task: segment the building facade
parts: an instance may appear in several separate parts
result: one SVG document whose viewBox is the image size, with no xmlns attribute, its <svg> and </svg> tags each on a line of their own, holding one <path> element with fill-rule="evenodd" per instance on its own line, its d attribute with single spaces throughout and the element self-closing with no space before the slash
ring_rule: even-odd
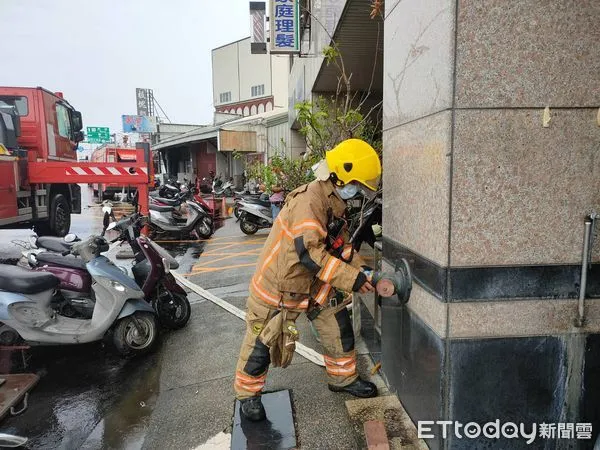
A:
<svg viewBox="0 0 600 450">
<path fill-rule="evenodd" d="M 245 117 L 287 107 L 287 88 L 289 65 L 289 58 L 286 56 L 266 54 L 251 54 L 251 38 L 246 38 L 212 50 L 213 99 L 216 113 Z"/>
</svg>

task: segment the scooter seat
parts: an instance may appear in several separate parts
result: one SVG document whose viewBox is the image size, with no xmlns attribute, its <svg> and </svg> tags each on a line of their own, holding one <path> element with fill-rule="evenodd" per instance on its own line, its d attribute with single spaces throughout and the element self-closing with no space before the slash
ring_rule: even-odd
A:
<svg viewBox="0 0 600 450">
<path fill-rule="evenodd" d="M 71 249 L 73 243 L 67 243 L 64 239 L 59 237 L 44 236 L 42 237 L 38 237 L 35 244 L 39 247 L 42 247 L 48 250 L 61 253 Z"/>
<path fill-rule="evenodd" d="M 168 212 L 173 211 L 173 207 L 171 206 L 162 206 L 151 204 L 149 206 L 150 211 L 151 210 L 153 210 L 159 212 Z"/>
<path fill-rule="evenodd" d="M 29 294 L 36 294 L 59 286 L 60 280 L 52 274 L 47 272 L 38 272 L 25 269 L 18 266 L 6 265 L 0 265 L 0 290 L 16 293 Z"/>
<path fill-rule="evenodd" d="M 264 201 L 259 199 L 253 199 L 251 200 L 242 200 L 243 203 L 253 204 L 262 206 L 268 208 L 272 207 L 271 206 L 271 203 L 267 200 L 268 201 Z"/>
<path fill-rule="evenodd" d="M 157 197 L 155 197 L 155 200 L 166 205 L 173 206 L 178 206 L 183 202 L 179 199 L 169 199 Z"/>
<path fill-rule="evenodd" d="M 39 262 L 52 264 L 71 268 L 83 270 L 87 270 L 85 262 L 82 259 L 68 256 L 63 256 L 59 254 L 55 254 L 46 252 L 43 252 L 36 255 L 36 258 Z"/>
</svg>

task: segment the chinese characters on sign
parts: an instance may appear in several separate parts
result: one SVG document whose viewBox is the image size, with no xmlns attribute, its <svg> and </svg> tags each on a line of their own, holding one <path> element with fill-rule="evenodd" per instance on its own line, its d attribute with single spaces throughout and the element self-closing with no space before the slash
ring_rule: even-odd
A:
<svg viewBox="0 0 600 450">
<path fill-rule="evenodd" d="M 300 50 L 299 27 L 299 0 L 271 0 L 271 53 L 298 53 Z"/>
<path fill-rule="evenodd" d="M 136 88 L 136 92 L 137 114 L 139 116 L 146 116 L 150 115 L 150 96 L 151 90 L 148 89 Z"/>
<path fill-rule="evenodd" d="M 110 132 L 108 127 L 87 127 L 86 134 L 87 135 L 86 140 L 87 143 L 95 143 L 100 144 L 110 142 L 111 140 Z"/>
<path fill-rule="evenodd" d="M 530 424 L 507 422 L 501 424 L 500 419 L 482 424 L 474 422 L 464 423 L 457 421 L 417 421 L 417 434 L 420 439 L 431 439 L 436 437 L 436 432 L 445 440 L 452 432 L 457 439 L 478 439 L 482 436 L 488 439 L 523 439 L 528 444 L 541 439 L 574 441 L 575 440 L 592 440 L 592 423 L 536 423 Z M 434 427 L 435 424 L 442 428 Z"/>
</svg>

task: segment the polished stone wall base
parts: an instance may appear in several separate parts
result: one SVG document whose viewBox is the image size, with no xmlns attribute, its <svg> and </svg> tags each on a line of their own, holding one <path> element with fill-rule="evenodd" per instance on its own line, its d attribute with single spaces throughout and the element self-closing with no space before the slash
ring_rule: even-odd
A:
<svg viewBox="0 0 600 450">
<path fill-rule="evenodd" d="M 508 422 L 523 423 L 529 432 L 533 424 L 550 423 L 592 423 L 594 438 L 600 428 L 600 336 L 579 334 L 483 339 L 449 339 L 441 337 L 429 327 L 408 307 L 388 307 L 384 302 L 382 313 L 382 370 L 389 385 L 393 388 L 414 421 L 458 421 L 464 424 L 474 422 L 480 425 L 498 420 L 502 424 Z M 483 436 L 478 439 L 459 438 L 450 433 L 447 439 L 442 439 L 442 428 L 433 426 L 432 433 L 437 437 L 426 440 L 431 449 L 518 448 L 578 448 L 576 440 L 538 438 L 529 446 L 524 439 L 489 439 Z M 591 440 L 581 440 L 579 448 L 586 448 Z"/>
</svg>

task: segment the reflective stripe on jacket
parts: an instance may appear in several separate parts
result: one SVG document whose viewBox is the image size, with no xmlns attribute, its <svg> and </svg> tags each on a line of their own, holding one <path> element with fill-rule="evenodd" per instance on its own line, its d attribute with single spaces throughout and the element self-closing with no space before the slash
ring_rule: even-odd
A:
<svg viewBox="0 0 600 450">
<path fill-rule="evenodd" d="M 331 181 L 320 181 L 316 180 L 293 191 L 287 196 L 285 205 L 274 224 L 257 263 L 257 268 L 251 282 L 250 288 L 253 294 L 272 306 L 277 306 L 282 302 L 304 301 L 310 293 L 315 277 L 325 283 L 347 292 L 351 292 L 360 272 L 359 268 L 353 267 L 357 262 L 351 265 L 331 255 L 326 249 L 328 210 L 336 217 L 343 217 L 346 207 L 345 203 L 337 194 Z"/>
</svg>

